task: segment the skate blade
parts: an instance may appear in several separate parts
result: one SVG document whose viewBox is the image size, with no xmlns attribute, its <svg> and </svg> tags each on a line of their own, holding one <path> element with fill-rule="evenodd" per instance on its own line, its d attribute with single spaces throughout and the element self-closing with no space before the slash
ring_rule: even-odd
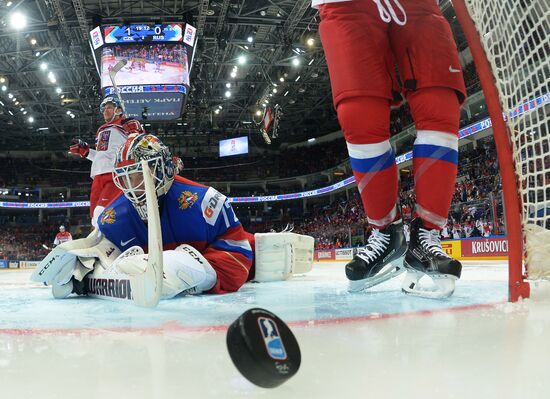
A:
<svg viewBox="0 0 550 399">
<path fill-rule="evenodd" d="M 375 276 L 360 280 L 349 280 L 348 291 L 351 292 L 359 292 L 384 282 L 403 273 L 405 270 L 401 262 L 401 264 L 392 265 L 392 264 L 387 265 Z"/>
<path fill-rule="evenodd" d="M 419 285 L 419 281 L 425 274 L 421 272 L 408 270 L 402 285 L 402 291 L 406 294 L 431 299 L 442 299 L 450 297 L 454 293 L 455 287 L 455 283 L 458 278 L 456 276 L 443 274 L 439 275 L 426 275 L 433 280 L 434 287 L 427 288 Z"/>
</svg>

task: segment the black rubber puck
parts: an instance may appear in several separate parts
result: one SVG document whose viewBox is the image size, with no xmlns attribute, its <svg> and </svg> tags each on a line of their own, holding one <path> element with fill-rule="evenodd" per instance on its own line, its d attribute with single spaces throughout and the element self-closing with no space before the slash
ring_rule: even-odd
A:
<svg viewBox="0 0 550 399">
<path fill-rule="evenodd" d="M 266 310 L 258 308 L 254 308 L 246 311 L 229 326 L 226 339 L 228 349 L 231 359 L 241 374 L 251 382 L 263 388 L 272 388 L 280 385 L 297 373 L 301 362 L 301 355 L 298 343 L 288 326 L 274 314 Z"/>
</svg>

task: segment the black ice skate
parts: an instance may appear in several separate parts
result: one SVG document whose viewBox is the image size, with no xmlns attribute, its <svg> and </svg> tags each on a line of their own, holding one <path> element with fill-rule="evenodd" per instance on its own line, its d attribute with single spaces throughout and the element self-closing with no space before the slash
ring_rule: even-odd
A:
<svg viewBox="0 0 550 399">
<path fill-rule="evenodd" d="M 365 248 L 360 249 L 351 262 L 346 265 L 346 275 L 349 280 L 349 291 L 356 292 L 373 286 L 381 283 L 402 273 L 404 269 L 402 265 L 407 246 L 403 230 L 403 224 L 401 218 L 388 226 L 384 230 L 373 229 L 372 233 L 367 242 Z"/>
<path fill-rule="evenodd" d="M 439 231 L 435 229 L 431 230 L 424 228 L 423 222 L 419 217 L 412 221 L 411 226 L 409 247 L 405 257 L 404 267 L 408 270 L 402 285 L 402 289 L 404 293 L 430 298 L 446 298 L 453 294 L 455 287 L 455 281 L 460 278 L 462 266 L 460 262 L 448 256 L 441 247 Z M 429 276 L 434 282 L 434 288 L 430 289 L 424 288 L 417 283 L 425 275 Z"/>
</svg>

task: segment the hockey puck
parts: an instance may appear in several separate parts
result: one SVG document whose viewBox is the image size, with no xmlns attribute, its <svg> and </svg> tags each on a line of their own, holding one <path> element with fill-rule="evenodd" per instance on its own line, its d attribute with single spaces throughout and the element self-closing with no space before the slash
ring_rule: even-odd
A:
<svg viewBox="0 0 550 399">
<path fill-rule="evenodd" d="M 288 326 L 274 314 L 266 310 L 258 308 L 254 308 L 246 311 L 230 325 L 227 332 L 226 341 L 230 356 L 236 367 L 244 377 L 254 384 L 264 388 L 272 388 L 280 385 L 297 373 L 301 362 L 301 355 L 298 343 Z"/>
</svg>

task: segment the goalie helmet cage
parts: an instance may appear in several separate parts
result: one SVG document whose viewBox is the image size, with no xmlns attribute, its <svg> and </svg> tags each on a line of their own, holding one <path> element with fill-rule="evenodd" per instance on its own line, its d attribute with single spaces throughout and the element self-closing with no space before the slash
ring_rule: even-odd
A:
<svg viewBox="0 0 550 399">
<path fill-rule="evenodd" d="M 502 181 L 509 254 L 509 300 L 513 302 L 530 296 L 530 287 L 527 279 L 550 278 L 550 193 L 550 103 L 549 99 L 550 75 L 550 13 L 548 0 L 452 0 L 452 4 L 469 45 L 484 94 L 492 124 Z"/>
</svg>

